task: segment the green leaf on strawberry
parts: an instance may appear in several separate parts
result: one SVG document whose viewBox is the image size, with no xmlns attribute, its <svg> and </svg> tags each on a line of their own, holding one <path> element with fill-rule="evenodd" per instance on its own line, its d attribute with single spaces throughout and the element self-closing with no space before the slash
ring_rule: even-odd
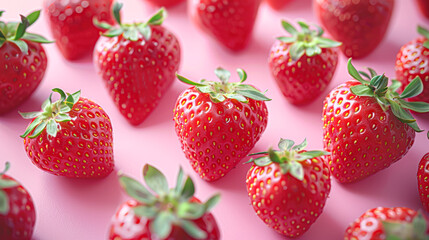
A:
<svg viewBox="0 0 429 240">
<path fill-rule="evenodd" d="M 402 85 L 397 81 L 392 81 L 392 84 L 388 88 L 389 79 L 383 74 L 377 76 L 374 70 L 370 69 L 372 79 L 369 81 L 364 80 L 361 75 L 352 64 L 351 57 L 348 61 L 348 70 L 350 75 L 361 83 L 361 85 L 355 85 L 350 88 L 353 94 L 363 97 L 373 97 L 376 99 L 383 111 L 390 109 L 397 118 L 402 122 L 407 124 L 417 132 L 423 132 L 418 126 L 415 119 L 408 110 L 410 109 L 417 112 L 429 112 L 429 103 L 423 102 L 408 102 L 403 99 L 405 99 L 414 97 L 423 92 L 423 85 L 422 80 L 418 76 L 407 85 L 402 93 L 400 95 L 396 90 Z"/>
<path fill-rule="evenodd" d="M 240 78 L 240 82 L 236 83 L 230 83 L 229 80 L 231 73 L 225 69 L 218 67 L 215 71 L 216 76 L 220 79 L 220 82 L 208 81 L 204 79 L 197 83 L 190 80 L 180 75 L 176 74 L 177 78 L 182 82 L 194 86 L 199 91 L 203 93 L 208 93 L 210 97 L 213 102 L 222 102 L 228 99 L 234 99 L 241 102 L 246 103 L 248 102 L 248 98 L 256 100 L 265 101 L 269 101 L 271 100 L 253 86 L 243 83 L 247 78 L 246 72 L 242 69 L 237 69 L 237 72 Z"/>
<path fill-rule="evenodd" d="M 26 32 L 27 28 L 31 26 L 38 19 L 40 15 L 40 9 L 31 13 L 27 16 L 20 15 L 21 18 L 21 22 L 9 22 L 7 23 L 0 21 L 0 48 L 6 41 L 11 42 L 15 44 L 23 53 L 28 54 L 28 47 L 27 43 L 22 40 L 26 40 L 38 43 L 51 43 L 54 41 L 50 41 L 40 35 Z M 0 15 L 4 12 L 3 10 L 0 14 Z"/>
<path fill-rule="evenodd" d="M 124 175 L 120 175 L 119 180 L 121 186 L 127 194 L 141 204 L 133 208 L 134 213 L 138 216 L 144 217 L 151 219 L 149 227 L 151 232 L 155 234 L 157 238 L 164 239 L 169 236 L 174 226 L 179 226 L 190 236 L 196 239 L 206 239 L 207 233 L 203 231 L 196 225 L 192 221 L 200 218 L 211 210 L 219 202 L 220 195 L 216 194 L 204 203 L 192 200 L 195 191 L 194 184 L 189 176 L 183 183 L 184 175 L 181 167 L 177 177 L 177 185 L 173 188 L 169 189 L 166 177 L 157 169 L 150 165 L 146 164 L 143 169 L 143 178 L 147 185 L 153 192 L 153 193 L 140 183 L 133 179 Z"/>
<path fill-rule="evenodd" d="M 323 33 L 323 29 L 321 29 L 318 25 L 316 30 L 314 29 L 310 29 L 310 27 L 307 23 L 300 21 L 297 22 L 301 28 L 301 32 L 300 32 L 288 22 L 282 19 L 282 27 L 292 36 L 286 37 L 278 37 L 277 39 L 283 42 L 288 43 L 292 43 L 289 49 L 289 53 L 293 61 L 295 61 L 305 54 L 310 57 L 320 54 L 322 52 L 321 48 L 330 48 L 337 47 L 341 45 L 341 43 L 327 38 L 322 37 Z"/>
<path fill-rule="evenodd" d="M 150 26 L 161 25 L 165 19 L 167 15 L 167 11 L 163 8 L 161 8 L 146 22 L 127 24 L 121 22 L 120 11 L 124 4 L 115 2 L 112 9 L 114 17 L 118 26 L 112 26 L 106 22 L 99 22 L 94 16 L 93 23 L 94 25 L 100 28 L 108 30 L 101 35 L 108 37 L 115 37 L 123 34 L 123 37 L 131 41 L 136 41 L 140 39 L 139 35 L 142 35 L 148 41 L 151 37 L 152 32 Z"/>
<path fill-rule="evenodd" d="M 429 235 L 426 233 L 428 224 L 427 221 L 422 214 L 420 210 L 414 218 L 413 218 L 412 222 L 390 221 L 382 221 L 383 226 L 386 237 L 386 240 L 427 240 L 429 237 Z"/>
<path fill-rule="evenodd" d="M 9 211 L 9 198 L 7 194 L 2 189 L 17 187 L 19 184 L 15 181 L 10 179 L 6 179 L 0 178 L 0 214 L 6 215 Z M 9 162 L 6 162 L 5 164 L 5 168 L 0 174 L 0 176 L 6 173 L 8 170 L 10 166 Z"/>
</svg>

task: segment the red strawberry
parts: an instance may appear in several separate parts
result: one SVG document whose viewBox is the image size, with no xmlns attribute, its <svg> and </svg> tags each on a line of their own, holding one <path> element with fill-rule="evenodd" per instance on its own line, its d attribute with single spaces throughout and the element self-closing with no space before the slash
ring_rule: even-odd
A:
<svg viewBox="0 0 429 240">
<path fill-rule="evenodd" d="M 144 0 L 154 5 L 159 6 L 170 7 L 178 4 L 184 2 L 184 0 Z"/>
<path fill-rule="evenodd" d="M 406 98 L 413 97 L 421 93 L 423 88 L 422 81 L 418 77 L 408 85 L 400 96 L 396 91 L 401 83 L 394 80 L 391 86 L 387 88 L 388 78 L 383 75 L 377 75 L 374 70 L 370 69 L 371 77 L 364 72 L 360 72 L 371 81 L 364 80 L 349 60 L 348 69 L 351 76 L 358 81 L 348 81 L 332 90 L 325 100 L 323 111 L 323 121 L 324 149 L 333 153 L 326 158 L 330 167 L 331 173 L 338 181 L 343 183 L 357 181 L 386 168 L 403 157 L 413 145 L 416 131 L 421 132 L 414 119 L 407 109 L 423 112 L 429 110 L 429 104 L 421 102 L 406 102 Z"/>
<path fill-rule="evenodd" d="M 382 40 L 389 24 L 393 9 L 394 4 L 394 0 L 366 0 L 354 1 L 332 0 L 315 0 L 314 5 L 317 17 L 321 23 L 331 35 L 335 39 L 343 43 L 341 49 L 347 57 L 362 58 L 370 54 L 379 44 Z"/>
<path fill-rule="evenodd" d="M 324 91 L 334 75 L 338 60 L 338 52 L 333 47 L 341 46 L 341 43 L 322 37 L 323 30 L 318 27 L 318 31 L 310 29 L 306 23 L 302 22 L 298 22 L 302 29 L 302 32 L 298 32 L 289 22 L 282 21 L 283 28 L 293 36 L 287 37 L 279 37 L 272 47 L 270 53 L 269 62 L 270 70 L 280 89 L 287 100 L 294 104 L 305 104 L 314 100 Z"/>
<path fill-rule="evenodd" d="M 420 199 L 422 203 L 423 207 L 426 211 L 429 211 L 429 153 L 425 154 L 427 155 L 424 155 L 419 164 L 418 173 L 417 171 L 418 188 L 420 196 Z"/>
<path fill-rule="evenodd" d="M 214 216 L 209 212 L 219 200 L 220 196 L 216 195 L 211 198 L 205 203 L 201 203 L 198 199 L 194 197 L 194 185 L 191 179 L 187 177 L 186 182 L 183 182 L 183 173 L 181 168 L 179 172 L 177 184 L 174 188 L 169 189 L 167 181 L 165 177 L 158 169 L 146 164 L 143 170 L 143 176 L 147 186 L 153 191 L 153 193 L 137 181 L 129 177 L 122 175 L 119 179 L 120 183 L 123 188 L 133 199 L 129 200 L 122 204 L 112 219 L 108 239 L 113 240 L 138 240 L 142 239 L 151 240 L 192 240 L 197 239 L 212 240 L 216 240 L 220 239 L 220 232 Z"/>
<path fill-rule="evenodd" d="M 116 20 L 119 26 L 112 27 L 106 23 L 101 23 L 100 26 L 109 29 L 98 41 L 94 53 L 94 62 L 99 73 L 102 77 L 109 92 L 120 112 L 132 125 L 137 125 L 143 122 L 158 104 L 160 100 L 171 85 L 175 78 L 175 74 L 178 69 L 180 61 L 180 46 L 176 36 L 161 25 L 165 17 L 165 10 L 161 9 L 145 23 L 123 24 L 120 22 L 119 11 L 123 4 L 114 3 L 114 15 L 117 16 Z"/>
<path fill-rule="evenodd" d="M 427 220 L 421 213 L 405 207 L 393 207 L 395 208 L 378 207 L 367 211 L 352 223 L 350 224 L 345 233 L 345 240 L 422 240 L 429 239 L 428 230 L 428 225 Z"/>
<path fill-rule="evenodd" d="M 270 6 L 271 7 L 276 10 L 279 10 L 283 8 L 293 0 L 265 0 Z"/>
<path fill-rule="evenodd" d="M 418 31 L 423 37 L 418 38 L 412 41 L 401 47 L 400 51 L 397 55 L 395 67 L 397 80 L 399 80 L 402 84 L 400 91 L 403 91 L 406 85 L 408 85 L 416 76 L 420 77 L 423 81 L 424 88 L 423 89 L 423 93 L 415 97 L 410 99 L 410 101 L 423 101 L 429 103 L 429 65 L 428 67 L 429 59 L 429 31 L 419 26 L 418 27 Z"/>
<path fill-rule="evenodd" d="M 13 178 L 5 174 L 9 167 L 9 163 L 6 163 L 6 168 L 0 175 L 0 235 L 2 240 L 31 240 L 36 219 L 35 209 L 32 198 L 25 188 Z"/>
<path fill-rule="evenodd" d="M 23 134 L 25 149 L 33 164 L 39 168 L 54 175 L 61 176 L 79 178 L 95 178 L 104 177 L 110 174 L 114 169 L 112 138 L 112 127 L 110 119 L 103 109 L 96 103 L 86 98 L 80 97 L 80 91 L 75 93 L 66 95 L 61 89 L 53 89 L 53 92 L 58 92 L 62 98 L 54 102 L 50 99 L 52 95 L 43 103 L 41 112 L 20 113 L 25 119 L 32 119 L 31 123 Z"/>
<path fill-rule="evenodd" d="M 0 64 L 1 68 L 0 81 L 0 114 L 5 113 L 17 107 L 30 97 L 42 80 L 47 66 L 47 57 L 45 51 L 40 43 L 49 43 L 51 42 L 39 35 L 27 32 L 26 29 L 34 23 L 40 15 L 40 11 L 34 11 L 26 17 L 21 15 L 21 23 L 11 22 L 7 23 L 0 21 Z M 0 18 L 3 12 L 4 11 L 0 11 Z"/>
<path fill-rule="evenodd" d="M 243 84 L 247 77 L 246 73 L 241 69 L 237 70 L 241 80 L 239 83 L 229 83 L 230 72 L 218 67 L 215 72 L 221 82 L 202 80 L 199 84 L 178 75 L 180 81 L 194 86 L 184 91 L 179 97 L 175 106 L 174 113 L 175 129 L 181 143 L 182 149 L 196 172 L 206 181 L 214 181 L 222 177 L 236 166 L 249 152 L 260 138 L 267 125 L 268 112 L 264 101 L 270 100 L 251 85 Z"/>
<path fill-rule="evenodd" d="M 429 18 L 429 1 L 425 0 L 416 0 L 418 8 L 420 11 L 424 16 L 424 17 Z"/>
<path fill-rule="evenodd" d="M 270 148 L 268 152 L 258 153 L 255 154 L 264 154 L 264 156 L 248 161 L 254 163 L 248 172 L 246 181 L 248 194 L 255 212 L 267 226 L 288 237 L 295 237 L 300 236 L 306 232 L 317 219 L 322 212 L 331 187 L 330 173 L 328 167 L 324 162 L 321 156 L 325 155 L 330 153 L 319 151 L 304 151 L 307 144 L 306 140 L 302 143 L 296 146 L 294 142 L 290 140 L 281 139 L 279 143 L 279 151 L 275 151 Z"/>
<path fill-rule="evenodd" d="M 261 0 L 245 0 L 223 1 L 201 0 L 195 0 L 190 2 L 190 11 L 191 17 L 196 24 L 226 47 L 235 51 L 244 49 L 250 40 L 255 21 Z"/>
<path fill-rule="evenodd" d="M 96 42 L 100 35 L 100 29 L 93 25 L 93 21 L 104 21 L 113 24 L 113 17 L 111 13 L 111 7 L 114 0 L 44 0 L 44 9 L 47 15 L 52 34 L 60 51 L 65 58 L 69 60 L 74 60 L 83 57 L 92 53 Z"/>
</svg>

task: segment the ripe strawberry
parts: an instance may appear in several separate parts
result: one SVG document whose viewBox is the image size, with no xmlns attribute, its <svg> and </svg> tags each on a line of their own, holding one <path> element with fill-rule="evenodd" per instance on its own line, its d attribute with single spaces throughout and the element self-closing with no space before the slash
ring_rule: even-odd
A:
<svg viewBox="0 0 429 240">
<path fill-rule="evenodd" d="M 2 240 L 30 240 L 32 236 L 36 218 L 35 210 L 32 198 L 25 188 L 13 178 L 5 174 L 9 167 L 9 163 L 6 163 L 6 168 L 0 175 L 0 235 Z"/>
<path fill-rule="evenodd" d="M 144 0 L 154 5 L 159 6 L 170 7 L 178 4 L 184 2 L 184 0 Z"/>
<path fill-rule="evenodd" d="M 317 31 L 309 28 L 306 23 L 298 21 L 298 24 L 302 27 L 302 32 L 298 32 L 290 23 L 282 20 L 282 25 L 285 30 L 289 32 L 292 36 L 288 37 L 279 37 L 272 47 L 270 53 L 269 62 L 270 70 L 280 89 L 287 100 L 296 105 L 309 103 L 319 96 L 324 91 L 331 80 L 335 71 L 338 60 L 338 52 L 333 47 L 341 46 L 341 43 L 322 37 L 323 31 L 319 26 Z"/>
<path fill-rule="evenodd" d="M 423 93 L 413 98 L 409 99 L 411 101 L 423 101 L 429 103 L 429 66 L 425 63 L 429 63 L 429 31 L 419 26 L 417 31 L 423 36 L 412 41 L 401 47 L 400 51 L 397 55 L 395 67 L 397 80 L 401 82 L 402 84 L 400 91 L 403 91 L 406 85 L 408 85 L 416 76 L 420 77 L 423 81 L 424 88 Z"/>
<path fill-rule="evenodd" d="M 418 173 L 417 171 L 418 188 L 420 196 L 420 199 L 422 203 L 423 207 L 426 211 L 429 211 L 429 153 L 425 154 L 427 155 L 424 155 L 419 164 Z"/>
<path fill-rule="evenodd" d="M 40 11 L 34 11 L 26 17 L 21 15 L 21 23 L 15 22 L 4 22 L 0 21 L 0 64 L 1 68 L 0 81 L 0 114 L 5 113 L 17 107 L 30 97 L 42 80 L 47 66 L 47 57 L 44 49 L 40 43 L 51 43 L 47 39 L 37 34 L 26 32 L 26 29 L 34 23 L 40 15 Z M 4 11 L 0 11 L 0 16 Z"/>
<path fill-rule="evenodd" d="M 427 219 L 421 213 L 405 207 L 393 207 L 395 208 L 378 207 L 367 211 L 352 223 L 350 224 L 345 233 L 345 240 L 429 240 Z"/>
<path fill-rule="evenodd" d="M 236 51 L 244 49 L 250 40 L 259 7 L 261 0 L 246 0 L 224 1 L 200 0 L 190 1 L 189 11 L 194 22 L 203 30 L 214 37 L 218 41 L 226 47 L 234 51 Z"/>
<path fill-rule="evenodd" d="M 136 125 L 142 123 L 158 104 L 160 100 L 171 85 L 175 77 L 175 73 L 178 69 L 180 61 L 180 46 L 176 36 L 161 25 L 166 15 L 165 10 L 161 9 L 145 23 L 122 24 L 120 21 L 119 11 L 123 4 L 115 3 L 113 11 L 119 26 L 111 26 L 103 21 L 100 26 L 108 30 L 97 42 L 94 54 L 94 63 L 100 75 L 101 75 L 110 94 L 121 113 L 131 124 Z"/>
<path fill-rule="evenodd" d="M 294 146 L 294 142 L 290 140 L 281 139 L 278 146 L 280 150 L 275 151 L 270 148 L 268 152 L 257 153 L 252 155 L 261 154 L 265 154 L 261 157 L 249 160 L 254 163 L 248 172 L 246 181 L 248 194 L 255 212 L 267 226 L 288 237 L 295 237 L 300 236 L 306 232 L 317 219 L 322 212 L 331 187 L 330 174 L 328 167 L 320 157 L 330 153 L 319 151 L 304 151 L 307 144 L 305 139 L 301 144 Z"/>
<path fill-rule="evenodd" d="M 93 21 L 104 21 L 113 24 L 113 17 L 111 13 L 111 7 L 114 0 L 44 0 L 44 10 L 47 14 L 48 20 L 52 34 L 60 51 L 65 58 L 69 60 L 73 60 L 81 58 L 92 53 L 96 42 L 100 35 L 100 29 L 93 25 Z"/>
<path fill-rule="evenodd" d="M 314 4 L 317 17 L 321 23 L 333 38 L 343 43 L 341 49 L 346 57 L 362 58 L 370 54 L 379 44 L 382 40 L 389 24 L 393 9 L 394 4 L 394 0 L 367 0 L 353 1 L 331 0 L 315 0 Z"/>
<path fill-rule="evenodd" d="M 424 17 L 429 18 L 429 2 L 426 0 L 416 0 L 418 8 L 420 11 L 424 16 Z"/>
<path fill-rule="evenodd" d="M 114 167 L 112 139 L 112 127 L 110 119 L 102 108 L 94 102 L 86 98 L 80 97 L 80 91 L 72 94 L 65 94 L 60 88 L 51 90 L 60 94 L 61 98 L 53 103 L 51 99 L 52 94 L 42 105 L 42 111 L 38 112 L 21 113 L 22 117 L 28 119 L 32 119 L 32 121 L 22 136 L 24 140 L 25 149 L 33 164 L 45 171 L 58 176 L 78 178 L 95 178 L 104 177 L 111 173 Z"/>
<path fill-rule="evenodd" d="M 418 77 L 411 82 L 400 95 L 396 91 L 401 84 L 397 81 L 393 81 L 392 85 L 388 87 L 388 78 L 383 75 L 377 75 L 374 70 L 370 69 L 371 77 L 365 73 L 359 72 L 371 81 L 364 80 L 349 60 L 348 69 L 351 76 L 358 81 L 347 81 L 331 91 L 325 100 L 323 111 L 323 123 L 324 149 L 333 153 L 326 158 L 330 167 L 331 173 L 338 181 L 344 183 L 354 182 L 386 168 L 403 157 L 408 151 L 414 142 L 415 132 L 421 132 L 414 119 L 407 109 L 419 112 L 429 111 L 429 104 L 422 102 L 406 102 L 406 98 L 417 96 L 423 89 L 423 84 Z"/>
<path fill-rule="evenodd" d="M 276 10 L 279 10 L 283 8 L 293 0 L 265 0 L 269 5 L 271 7 Z"/>
<path fill-rule="evenodd" d="M 206 181 L 213 181 L 217 180 L 233 169 L 249 152 L 260 138 L 267 125 L 268 111 L 264 101 L 270 100 L 251 85 L 243 84 L 247 77 L 246 73 L 241 69 L 237 70 L 241 80 L 239 83 L 229 83 L 230 72 L 218 67 L 215 72 L 221 82 L 202 80 L 199 84 L 178 75 L 180 81 L 194 86 L 184 91 L 179 97 L 175 106 L 174 113 L 175 129 L 180 141 L 182 149 L 194 170 Z"/>
<path fill-rule="evenodd" d="M 132 199 L 122 204 L 112 219 L 108 239 L 113 240 L 138 240 L 142 239 L 151 240 L 192 240 L 196 239 L 215 240 L 220 239 L 220 232 L 214 216 L 210 212 L 220 199 L 219 195 L 212 196 L 206 203 L 201 203 L 198 199 L 194 197 L 194 184 L 189 176 L 184 183 L 182 169 L 180 169 L 175 188 L 169 189 L 167 181 L 164 175 L 157 169 L 152 166 L 145 164 L 143 171 L 143 176 L 147 186 L 153 191 L 153 193 L 137 181 L 127 176 L 121 175 L 119 179 L 121 186 Z"/>
</svg>

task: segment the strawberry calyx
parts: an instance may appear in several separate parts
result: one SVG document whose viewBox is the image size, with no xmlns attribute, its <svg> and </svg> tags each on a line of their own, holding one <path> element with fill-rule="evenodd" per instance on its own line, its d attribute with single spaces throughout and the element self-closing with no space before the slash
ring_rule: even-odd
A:
<svg viewBox="0 0 429 240">
<path fill-rule="evenodd" d="M 127 194 L 141 204 L 133 208 L 134 212 L 137 216 L 144 217 L 152 220 L 149 226 L 152 233 L 156 235 L 158 239 L 164 239 L 169 236 L 174 226 L 180 227 L 190 236 L 196 239 L 203 239 L 207 238 L 207 233 L 201 230 L 192 220 L 200 218 L 207 213 L 217 204 L 220 199 L 220 195 L 216 194 L 203 203 L 192 201 L 195 190 L 193 180 L 188 176 L 184 182 L 184 174 L 182 168 L 179 169 L 176 186 L 173 188 L 169 188 L 166 177 L 156 168 L 146 163 L 143 169 L 143 178 L 149 189 L 134 179 L 122 174 L 119 175 L 119 181 L 121 186 Z"/>
<path fill-rule="evenodd" d="M 229 79 L 232 73 L 220 67 L 215 70 L 215 74 L 221 81 L 208 81 L 203 79 L 198 83 L 192 81 L 176 73 L 177 78 L 182 82 L 194 86 L 199 91 L 203 93 L 208 93 L 210 97 L 213 102 L 222 102 L 228 99 L 234 99 L 241 102 L 246 103 L 251 99 L 262 101 L 269 101 L 271 100 L 253 86 L 246 84 L 242 84 L 246 81 L 247 77 L 246 72 L 242 69 L 236 69 L 240 79 L 240 82 L 230 83 Z"/>
<path fill-rule="evenodd" d="M 301 143 L 296 146 L 294 141 L 286 139 L 280 139 L 278 146 L 279 150 L 274 150 L 271 148 L 266 152 L 261 152 L 249 154 L 249 156 L 261 155 L 262 153 L 263 156 L 255 158 L 256 159 L 251 158 L 247 163 L 253 163 L 258 166 L 267 166 L 273 163 L 276 163 L 280 165 L 280 170 L 283 175 L 289 173 L 295 178 L 301 181 L 304 179 L 304 174 L 303 165 L 306 160 L 326 155 L 330 155 L 330 152 L 316 150 L 312 151 L 307 151 L 303 150 L 307 147 L 307 141 L 306 139 Z"/>
<path fill-rule="evenodd" d="M 423 46 L 428 49 L 429 49 L 429 30 L 426 30 L 428 29 L 421 27 L 423 26 L 417 26 L 417 32 L 421 35 L 427 40 L 425 42 L 424 40 Z"/>
<path fill-rule="evenodd" d="M 283 42 L 287 43 L 291 43 L 289 50 L 290 57 L 295 61 L 305 54 L 309 57 L 314 56 L 320 54 L 323 48 L 327 48 L 338 47 L 343 43 L 326 38 L 322 37 L 324 31 L 319 25 L 315 25 L 316 29 L 310 29 L 310 27 L 307 23 L 300 21 L 297 22 L 300 27 L 302 31 L 300 32 L 288 22 L 282 19 L 282 27 L 292 36 L 286 37 L 278 37 L 277 39 Z"/>
<path fill-rule="evenodd" d="M 411 223 L 406 222 L 394 221 L 387 221 L 389 220 L 382 221 L 383 226 L 386 237 L 386 240 L 425 240 L 429 239 L 429 234 L 427 233 L 428 223 L 426 219 L 423 215 L 421 211 L 418 211 L 418 213 L 413 219 Z"/>
<path fill-rule="evenodd" d="M 132 41 L 136 41 L 140 39 L 140 36 L 143 36 L 146 40 L 150 39 L 152 32 L 150 26 L 153 25 L 161 25 L 167 16 L 167 11 L 163 8 L 161 8 L 146 22 L 127 24 L 121 22 L 120 11 L 123 5 L 122 3 L 115 2 L 113 6 L 113 15 L 117 24 L 118 25 L 113 26 L 106 22 L 99 22 L 95 16 L 93 19 L 93 24 L 103 29 L 108 30 L 101 35 L 108 37 L 114 37 L 118 36 L 122 34 L 125 39 Z"/>
<path fill-rule="evenodd" d="M 352 93 L 358 96 L 374 97 L 384 112 L 391 108 L 393 114 L 402 122 L 408 125 L 417 132 L 423 132 L 416 123 L 416 119 L 411 114 L 409 110 L 421 113 L 429 112 L 429 103 L 423 102 L 410 102 L 405 100 L 405 99 L 414 97 L 422 93 L 423 89 L 423 85 L 422 80 L 418 76 L 407 85 L 402 93 L 400 95 L 397 91 L 401 85 L 400 81 L 392 80 L 391 86 L 388 86 L 389 79 L 383 74 L 379 76 L 373 69 L 368 68 L 370 75 L 361 71 L 357 71 L 351 62 L 351 57 L 348 62 L 348 72 L 352 77 L 362 84 L 353 86 L 350 89 Z M 367 79 L 365 80 L 362 76 L 363 76 Z"/>
<path fill-rule="evenodd" d="M 27 43 L 22 40 L 27 40 L 32 42 L 41 43 L 51 43 L 54 41 L 49 41 L 44 37 L 40 35 L 32 33 L 26 32 L 27 28 L 31 26 L 38 19 L 40 15 L 40 9 L 31 13 L 27 16 L 20 15 L 21 19 L 21 22 L 11 22 L 5 23 L 7 22 L 0 21 L 0 47 L 2 47 L 5 42 L 10 42 L 15 44 L 23 53 L 28 54 L 28 47 Z M 4 12 L 5 11 L 0 11 L 0 18 Z"/>
<path fill-rule="evenodd" d="M 58 88 L 55 88 L 47 100 L 45 100 L 41 107 L 42 109 L 41 111 L 22 113 L 21 111 L 20 114 L 24 119 L 33 119 L 33 120 L 24 133 L 21 137 L 26 138 L 24 137 L 34 138 L 38 136 L 46 129 L 48 136 L 56 137 L 56 135 L 60 129 L 60 122 L 65 122 L 70 121 L 76 119 L 70 117 L 68 113 L 71 111 L 74 104 L 78 102 L 81 92 L 80 90 L 72 94 L 66 93 L 62 90 Z M 60 94 L 60 99 L 52 103 L 52 96 L 55 92 Z"/>
<path fill-rule="evenodd" d="M 11 179 L 2 178 L 2 174 L 3 176 L 8 170 L 10 166 L 9 162 L 6 162 L 5 164 L 5 168 L 0 174 L 0 214 L 4 214 L 3 215 L 8 213 L 10 208 L 9 205 L 9 199 L 5 191 L 2 190 L 4 189 L 10 188 L 14 187 L 17 187 L 19 184 L 15 181 Z"/>
</svg>

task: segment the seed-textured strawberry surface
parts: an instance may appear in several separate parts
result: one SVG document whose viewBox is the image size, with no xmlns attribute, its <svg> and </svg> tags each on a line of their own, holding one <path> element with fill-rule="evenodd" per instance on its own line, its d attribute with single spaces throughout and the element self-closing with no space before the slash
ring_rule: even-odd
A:
<svg viewBox="0 0 429 240">
<path fill-rule="evenodd" d="M 426 153 L 422 158 L 419 163 L 417 174 L 418 188 L 419 193 L 421 202 L 423 207 L 426 211 L 429 211 L 429 153 Z"/>
<path fill-rule="evenodd" d="M 124 117 L 133 125 L 137 125 L 143 122 L 155 108 L 159 103 L 161 99 L 172 84 L 180 64 L 181 50 L 178 40 L 172 32 L 160 25 L 165 17 L 164 10 L 161 10 L 154 15 L 162 18 L 152 22 L 142 23 L 130 29 L 128 25 L 124 24 L 117 28 L 112 26 L 105 36 L 100 37 L 96 45 L 94 52 L 94 63 L 99 74 L 102 78 L 107 89 L 116 106 Z"/>
</svg>

